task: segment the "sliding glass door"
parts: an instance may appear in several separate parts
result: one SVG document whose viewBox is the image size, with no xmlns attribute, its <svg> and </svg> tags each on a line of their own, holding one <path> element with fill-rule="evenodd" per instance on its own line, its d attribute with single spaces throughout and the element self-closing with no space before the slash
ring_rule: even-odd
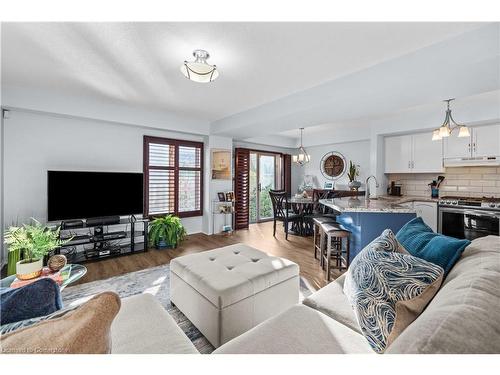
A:
<svg viewBox="0 0 500 375">
<path fill-rule="evenodd" d="M 259 152 L 250 152 L 250 208 L 250 223 L 254 223 L 267 220 L 273 217 L 272 203 L 269 195 L 269 191 L 278 188 L 279 176 L 280 155 L 271 153 Z"/>
</svg>

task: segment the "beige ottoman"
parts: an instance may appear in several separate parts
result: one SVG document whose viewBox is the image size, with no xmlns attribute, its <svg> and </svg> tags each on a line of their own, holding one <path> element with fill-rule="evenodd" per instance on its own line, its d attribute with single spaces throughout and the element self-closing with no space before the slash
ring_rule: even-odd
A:
<svg viewBox="0 0 500 375">
<path fill-rule="evenodd" d="M 237 244 L 217 249 L 176 258 L 170 262 L 170 297 L 172 301 L 216 348 L 217 347 L 247 331 L 263 321 L 282 312 L 299 301 L 299 269 L 298 265 L 286 259 L 270 256 L 254 248 L 241 244 Z"/>
</svg>

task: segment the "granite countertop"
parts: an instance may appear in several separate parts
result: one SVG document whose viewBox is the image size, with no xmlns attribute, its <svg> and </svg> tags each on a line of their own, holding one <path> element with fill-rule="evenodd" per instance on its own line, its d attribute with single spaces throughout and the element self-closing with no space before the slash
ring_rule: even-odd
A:
<svg viewBox="0 0 500 375">
<path fill-rule="evenodd" d="M 362 212 L 385 213 L 415 213 L 414 209 L 402 206 L 394 202 L 390 199 L 373 199 L 367 200 L 363 197 L 356 198 L 350 197 L 344 197 L 346 198 L 323 199 L 318 202 L 338 212 Z"/>
<path fill-rule="evenodd" d="M 440 198 L 432 198 L 428 196 L 413 196 L 409 195 L 401 196 L 397 196 L 383 195 L 385 196 L 380 196 L 376 199 L 381 200 L 391 201 L 392 203 L 399 204 L 418 201 L 419 202 L 433 202 L 438 203 L 439 199 Z"/>
</svg>

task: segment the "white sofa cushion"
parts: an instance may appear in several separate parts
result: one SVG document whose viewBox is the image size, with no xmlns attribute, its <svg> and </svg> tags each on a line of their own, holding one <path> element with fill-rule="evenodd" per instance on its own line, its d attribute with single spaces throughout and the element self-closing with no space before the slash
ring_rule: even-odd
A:
<svg viewBox="0 0 500 375">
<path fill-rule="evenodd" d="M 299 273 L 299 266 L 291 261 L 281 258 L 270 256 L 263 252 L 243 244 L 237 244 L 209 251 L 188 255 L 173 259 L 170 264 L 171 271 L 211 302 L 215 306 L 221 309 L 244 299 L 291 278 L 297 277 Z"/>
<path fill-rule="evenodd" d="M 500 236 L 489 236 L 474 240 L 464 251 L 460 259 L 451 270 L 443 282 L 441 289 L 423 312 L 387 349 L 386 353 L 500 353 Z"/>
<path fill-rule="evenodd" d="M 218 348 L 213 354 L 332 354 L 355 353 L 374 353 L 365 338 L 360 334 L 320 312 L 303 305 L 295 305 L 284 312 L 262 323 Z"/>
<path fill-rule="evenodd" d="M 112 348 L 111 352 L 118 354 L 197 354 L 199 353 L 185 334 L 177 325 L 173 319 L 168 313 L 152 295 L 148 294 L 142 294 L 122 299 L 121 308 L 111 327 Z"/>
<path fill-rule="evenodd" d="M 357 332 L 361 334 L 361 330 L 353 311 L 351 304 L 343 292 L 345 278 L 345 273 L 327 285 L 303 300 L 303 304 L 320 311 Z"/>
</svg>

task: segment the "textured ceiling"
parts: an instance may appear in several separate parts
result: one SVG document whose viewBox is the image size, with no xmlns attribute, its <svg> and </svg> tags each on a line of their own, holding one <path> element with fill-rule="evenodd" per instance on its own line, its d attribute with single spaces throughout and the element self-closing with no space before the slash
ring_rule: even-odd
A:
<svg viewBox="0 0 500 375">
<path fill-rule="evenodd" d="M 209 121 L 217 120 L 369 67 L 474 29 L 482 25 L 471 23 L 3 23 L 2 28 L 2 85 L 41 90 L 55 90 L 64 95 L 84 95 L 95 100 L 111 100 L 117 103 L 148 109 L 158 109 Z M 208 61 L 219 66 L 220 78 L 211 84 L 204 85 L 190 82 L 179 73 L 179 65 L 197 48 L 207 49 L 213 57 Z"/>
</svg>

